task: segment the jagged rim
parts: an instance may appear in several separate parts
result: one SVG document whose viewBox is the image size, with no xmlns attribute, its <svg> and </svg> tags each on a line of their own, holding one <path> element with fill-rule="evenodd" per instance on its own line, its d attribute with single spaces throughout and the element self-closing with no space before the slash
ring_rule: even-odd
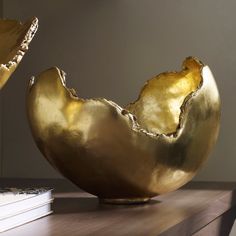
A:
<svg viewBox="0 0 236 236">
<path fill-rule="evenodd" d="M 167 134 L 162 133 L 162 134 L 158 133 L 150 132 L 140 126 L 135 115 L 134 115 L 129 111 L 127 109 L 123 108 L 116 103 L 110 100 L 103 98 L 92 98 L 86 99 L 78 97 L 75 88 L 67 88 L 66 83 L 66 73 L 62 70 L 56 67 L 51 67 L 56 69 L 59 75 L 62 85 L 66 90 L 69 94 L 71 98 L 80 101 L 84 102 L 89 101 L 98 101 L 107 103 L 113 107 L 122 115 L 128 117 L 131 123 L 131 129 L 136 132 L 140 132 L 150 137 L 155 138 L 163 137 L 172 138 L 176 139 L 183 128 L 184 119 L 186 110 L 189 102 L 198 94 L 203 85 L 203 76 L 202 72 L 205 65 L 201 61 L 194 57 L 188 57 L 184 60 L 193 60 L 197 62 L 200 66 L 199 73 L 200 71 L 200 77 L 201 81 L 195 90 L 187 95 L 184 100 L 180 108 L 180 112 L 178 125 L 175 131 Z M 187 69 L 187 67 L 183 65 L 181 71 L 168 71 L 161 73 L 154 77 L 157 78 L 163 75 L 170 73 L 177 74 Z M 148 84 L 153 78 L 145 81 L 146 82 L 140 91 L 138 98 L 133 102 L 132 101 L 129 105 L 137 102 L 141 97 L 142 92 Z M 29 85 L 29 92 L 35 83 L 35 78 L 39 76 L 40 75 L 31 77 Z"/>
<path fill-rule="evenodd" d="M 17 65 L 21 60 L 24 55 L 28 49 L 28 47 L 36 32 L 38 28 L 38 18 L 36 17 L 34 17 L 30 19 L 23 23 L 20 20 L 19 23 L 22 27 L 23 26 L 29 22 L 31 22 L 30 26 L 22 41 L 18 47 L 19 47 L 16 53 L 12 59 L 6 63 L 4 64 L 5 63 L 0 64 L 0 67 L 2 67 L 8 70 L 10 70 L 12 66 Z M 1 19 L 4 20 L 11 20 L 9 19 Z M 14 19 L 13 21 L 15 21 Z"/>
</svg>

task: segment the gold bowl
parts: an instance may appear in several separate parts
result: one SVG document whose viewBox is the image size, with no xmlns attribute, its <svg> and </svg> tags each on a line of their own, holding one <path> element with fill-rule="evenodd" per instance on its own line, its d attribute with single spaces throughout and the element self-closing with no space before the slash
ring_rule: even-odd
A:
<svg viewBox="0 0 236 236">
<path fill-rule="evenodd" d="M 123 108 L 111 101 L 104 99 L 82 99 L 77 96 L 74 90 L 66 88 L 65 73 L 57 68 L 52 68 L 31 79 L 27 95 L 27 110 L 29 122 L 34 139 L 39 149 L 49 162 L 63 175 L 82 189 L 99 197 L 103 202 L 112 203 L 131 203 L 144 202 L 157 195 L 175 190 L 191 180 L 206 160 L 218 136 L 220 116 L 220 99 L 216 84 L 210 69 L 194 57 L 188 57 L 183 63 L 182 72 L 168 72 L 160 74 L 147 82 L 141 91 L 138 100 Z"/>
<path fill-rule="evenodd" d="M 22 59 L 25 53 L 28 49 L 29 44 L 34 36 L 37 30 L 38 26 L 38 19 L 35 17 L 23 23 L 15 20 L 0 19 L 0 89 L 3 87 Z"/>
</svg>

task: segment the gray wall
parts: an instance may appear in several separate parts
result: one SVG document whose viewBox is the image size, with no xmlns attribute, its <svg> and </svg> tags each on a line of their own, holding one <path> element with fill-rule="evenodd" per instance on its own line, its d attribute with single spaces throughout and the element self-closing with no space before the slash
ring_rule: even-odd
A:
<svg viewBox="0 0 236 236">
<path fill-rule="evenodd" d="M 59 0 L 42 1 L 30 0 L 4 0 L 4 17 L 24 20 L 29 17 L 34 15 L 38 17 L 40 21 L 39 31 L 32 43 L 29 51 L 7 85 L 2 92 L 2 150 L 3 176 L 32 177 L 54 177 L 58 175 L 42 157 L 31 138 L 25 113 L 25 91 L 30 77 L 49 67 L 56 65 L 67 72 L 68 85 L 77 89 L 79 95 L 83 97 L 105 97 L 123 105 L 135 99 L 141 87 L 146 80 L 161 72 L 168 70 L 178 70 L 184 58 L 190 55 L 196 56 L 209 65 L 214 73 L 220 92 L 222 100 L 222 126 L 218 143 L 210 159 L 196 179 L 201 180 L 236 181 L 236 147 L 235 104 L 236 40 L 235 18 L 236 1 L 210 0 L 181 0 L 177 1 L 171 0 L 156 1 L 152 0 L 89 0 L 85 1 Z"/>
</svg>

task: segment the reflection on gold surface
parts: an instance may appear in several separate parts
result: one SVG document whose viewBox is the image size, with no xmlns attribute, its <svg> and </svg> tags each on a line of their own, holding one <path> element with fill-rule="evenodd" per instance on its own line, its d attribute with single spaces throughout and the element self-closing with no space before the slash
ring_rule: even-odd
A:
<svg viewBox="0 0 236 236">
<path fill-rule="evenodd" d="M 186 97 L 196 90 L 200 86 L 201 80 L 201 76 L 199 72 L 200 68 L 200 65 L 197 61 L 188 59 L 184 63 L 184 69 L 179 73 L 172 72 L 166 73 L 161 74 L 152 79 L 146 84 L 142 90 L 139 98 L 136 102 L 131 104 L 127 106 L 127 109 L 138 118 L 138 123 L 144 128 L 151 132 L 162 134 L 174 133 L 178 127 L 181 109 L 180 109 Z"/>
<path fill-rule="evenodd" d="M 64 73 L 56 68 L 50 68 L 31 80 L 27 96 L 27 110 L 29 121 L 33 136 L 40 150 L 50 163 L 66 177 L 83 189 L 110 203 L 129 203 L 134 201 L 142 202 L 156 195 L 168 192 L 177 189 L 193 178 L 208 156 L 218 136 L 220 113 L 220 101 L 218 92 L 211 70 L 195 58 L 189 57 L 184 61 L 182 71 L 163 73 L 148 81 L 142 90 L 138 99 L 124 109 L 113 102 L 105 99 L 79 99 L 73 90 L 66 88 Z"/>
<path fill-rule="evenodd" d="M 28 49 L 29 44 L 37 30 L 38 26 L 38 19 L 34 17 L 34 18 L 29 20 L 23 24 L 20 22 L 14 20 L 0 19 L 0 89 L 2 88 L 16 68 L 20 62 L 25 53 Z"/>
</svg>

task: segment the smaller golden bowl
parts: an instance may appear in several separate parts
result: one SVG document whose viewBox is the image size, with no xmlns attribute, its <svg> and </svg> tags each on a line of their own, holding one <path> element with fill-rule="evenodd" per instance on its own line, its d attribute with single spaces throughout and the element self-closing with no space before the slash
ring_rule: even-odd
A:
<svg viewBox="0 0 236 236">
<path fill-rule="evenodd" d="M 37 30 L 38 26 L 38 19 L 35 17 L 22 24 L 21 22 L 14 20 L 0 19 L 0 89 L 3 87 L 22 59 L 25 53 L 28 49 L 29 44 L 34 36 Z"/>
<path fill-rule="evenodd" d="M 163 73 L 148 81 L 143 88 L 138 99 L 124 108 L 111 101 L 104 99 L 79 99 L 73 89 L 67 89 L 65 82 L 65 74 L 57 68 L 52 68 L 45 71 L 31 80 L 27 96 L 27 110 L 29 122 L 34 139 L 39 149 L 49 162 L 67 178 L 84 190 L 99 197 L 102 202 L 122 204 L 127 203 L 145 202 L 152 197 L 175 190 L 191 180 L 207 159 L 211 150 L 217 139 L 220 121 L 220 99 L 216 84 L 210 69 L 201 62 L 195 58 L 189 57 L 184 61 L 182 71 Z"/>
</svg>

